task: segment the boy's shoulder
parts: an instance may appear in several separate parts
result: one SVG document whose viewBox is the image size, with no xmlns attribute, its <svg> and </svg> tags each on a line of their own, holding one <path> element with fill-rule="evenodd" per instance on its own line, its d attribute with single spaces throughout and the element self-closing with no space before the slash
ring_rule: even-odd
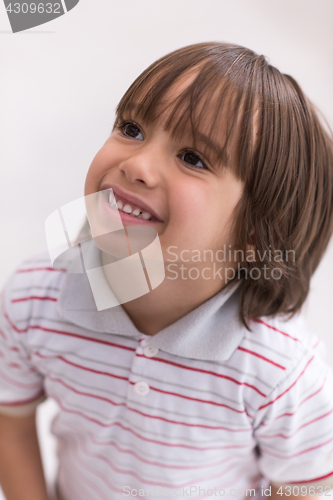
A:
<svg viewBox="0 0 333 500">
<path fill-rule="evenodd" d="M 262 342 L 268 348 L 278 353 L 294 352 L 295 350 L 314 347 L 318 340 L 318 336 L 309 329 L 303 312 L 300 312 L 290 318 L 283 315 L 278 315 L 274 317 L 262 317 L 251 320 L 251 330 L 245 338 L 250 339 L 255 336 L 257 340 Z"/>
<path fill-rule="evenodd" d="M 72 254 L 66 255 L 55 269 L 52 265 L 48 251 L 44 251 L 33 255 L 22 261 L 11 274 L 4 286 L 2 292 L 4 302 L 4 306 L 13 319 L 23 317 L 28 318 L 44 309 L 48 306 L 57 302 L 67 273 L 72 261 Z"/>
<path fill-rule="evenodd" d="M 267 317 L 262 317 L 255 319 L 250 322 L 251 331 L 246 330 L 238 347 L 229 361 L 236 367 L 242 366 L 244 379 L 249 383 L 255 381 L 260 387 L 267 398 L 274 391 L 285 387 L 287 391 L 294 383 L 302 386 L 301 380 L 308 378 L 302 375 L 309 369 L 315 378 L 319 368 L 323 368 L 325 364 L 326 352 L 326 346 L 317 334 L 309 329 L 303 314 L 299 313 L 289 319 L 283 316 Z"/>
<path fill-rule="evenodd" d="M 240 344 L 240 348 L 251 350 L 251 348 L 264 357 L 266 356 L 272 365 L 279 365 L 286 369 L 294 365 L 296 359 L 300 358 L 307 352 L 314 352 L 324 358 L 326 355 L 326 349 L 325 345 L 316 332 L 311 331 L 308 326 L 304 314 L 301 312 L 290 318 L 280 315 L 273 317 L 262 317 L 254 319 L 250 322 L 251 331 L 247 330 Z"/>
</svg>

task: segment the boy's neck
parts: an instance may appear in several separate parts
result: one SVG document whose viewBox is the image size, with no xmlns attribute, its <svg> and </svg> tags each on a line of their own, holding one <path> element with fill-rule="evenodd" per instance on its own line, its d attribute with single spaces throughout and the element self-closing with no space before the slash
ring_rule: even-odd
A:
<svg viewBox="0 0 333 500">
<path fill-rule="evenodd" d="M 223 288 L 220 280 L 189 280 L 179 279 L 175 280 L 165 279 L 159 286 L 150 292 L 134 300 L 122 304 L 122 306 L 138 330 L 147 335 L 154 335 L 168 326 L 174 323 L 212 297 Z M 108 280 L 107 272 L 105 272 L 106 279 Z"/>
</svg>

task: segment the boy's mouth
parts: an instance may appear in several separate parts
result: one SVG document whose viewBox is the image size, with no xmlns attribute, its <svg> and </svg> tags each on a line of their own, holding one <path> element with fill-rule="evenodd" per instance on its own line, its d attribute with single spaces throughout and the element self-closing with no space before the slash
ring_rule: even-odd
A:
<svg viewBox="0 0 333 500">
<path fill-rule="evenodd" d="M 144 209 L 126 201 L 125 199 L 118 196 L 112 193 L 109 193 L 108 201 L 112 208 L 118 208 L 118 210 L 131 215 L 137 218 L 148 220 L 153 220 L 157 221 L 158 219 L 148 212 L 144 210 Z"/>
<path fill-rule="evenodd" d="M 108 195 L 108 201 L 111 207 L 115 209 L 117 208 L 119 211 L 125 213 L 134 217 L 138 219 L 141 219 L 153 221 L 157 221 L 162 222 L 150 213 L 141 207 L 128 201 L 123 197 L 119 196 L 114 193 L 110 192 Z"/>
</svg>

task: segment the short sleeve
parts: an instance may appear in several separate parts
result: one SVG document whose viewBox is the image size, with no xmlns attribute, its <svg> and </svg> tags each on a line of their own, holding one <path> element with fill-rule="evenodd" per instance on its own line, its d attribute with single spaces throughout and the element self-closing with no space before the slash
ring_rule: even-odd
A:
<svg viewBox="0 0 333 500">
<path fill-rule="evenodd" d="M 312 349 L 308 346 L 296 352 L 293 362 L 286 375 L 268 396 L 258 410 L 257 415 L 258 420 L 254 432 L 254 436 L 259 447 L 260 455 L 258 462 L 261 473 L 272 482 L 280 484 L 304 484 L 317 481 L 333 483 L 333 372 L 322 357 L 322 349 Z"/>
<path fill-rule="evenodd" d="M 26 339 L 29 328 L 26 321 L 17 321 L 16 315 L 19 315 L 19 307 L 15 308 L 11 297 L 17 283 L 14 274 L 7 283 L 2 291 L 0 298 L 0 414 L 11 416 L 23 416 L 31 414 L 35 411 L 36 406 L 45 399 L 43 387 L 43 376 L 37 372 L 30 360 L 29 350 L 26 345 Z"/>
</svg>

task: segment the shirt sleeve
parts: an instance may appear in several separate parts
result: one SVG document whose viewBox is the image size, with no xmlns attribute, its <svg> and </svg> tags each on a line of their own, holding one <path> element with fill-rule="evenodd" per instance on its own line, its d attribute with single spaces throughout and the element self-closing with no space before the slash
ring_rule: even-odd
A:
<svg viewBox="0 0 333 500">
<path fill-rule="evenodd" d="M 257 414 L 258 419 L 254 431 L 254 436 L 259 447 L 260 455 L 258 462 L 261 473 L 272 482 L 278 484 L 305 484 L 316 482 L 333 485 L 333 371 L 326 363 L 324 357 L 323 344 L 321 340 L 316 349 L 307 346 L 295 352 L 294 360 L 285 377 L 277 385 L 259 408 Z"/>
<path fill-rule="evenodd" d="M 39 403 L 45 399 L 43 387 L 43 376 L 37 372 L 30 359 L 29 350 L 26 345 L 26 340 L 29 329 L 29 322 L 24 318 L 17 322 L 14 313 L 18 314 L 19 310 L 15 307 L 11 298 L 13 289 L 15 289 L 16 282 L 14 274 L 8 281 L 1 293 L 0 300 L 0 414 L 11 416 L 25 416 L 33 413 Z"/>
</svg>

